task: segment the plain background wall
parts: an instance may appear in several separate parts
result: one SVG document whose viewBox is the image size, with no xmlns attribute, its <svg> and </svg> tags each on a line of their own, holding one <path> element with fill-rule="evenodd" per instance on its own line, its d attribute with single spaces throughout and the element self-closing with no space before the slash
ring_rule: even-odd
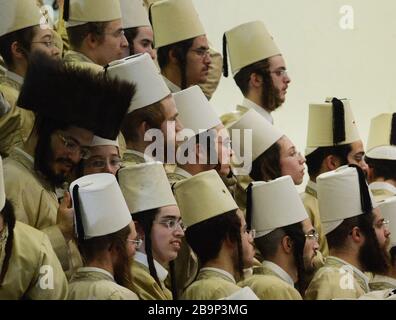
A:
<svg viewBox="0 0 396 320">
<path fill-rule="evenodd" d="M 369 0 L 193 0 L 207 33 L 209 40 L 216 49 L 222 52 L 222 37 L 224 32 L 240 24 L 255 20 L 263 21 L 283 54 L 291 81 L 284 105 L 273 113 L 275 123 L 295 144 L 302 153 L 305 149 L 308 117 L 308 104 L 314 102 L 323 102 L 326 97 L 331 96 L 351 99 L 351 103 L 364 145 L 366 145 L 371 118 L 382 112 L 396 112 L 396 20 L 394 16 L 396 12 L 396 1 L 390 0 L 373 1 Z M 229 78 L 222 78 L 220 84 L 211 101 L 220 115 L 233 109 L 243 98 L 231 75 Z M 352 6 L 354 29 L 341 29 L 340 21 L 345 21 L 345 13 L 339 12 L 344 5 Z"/>
</svg>

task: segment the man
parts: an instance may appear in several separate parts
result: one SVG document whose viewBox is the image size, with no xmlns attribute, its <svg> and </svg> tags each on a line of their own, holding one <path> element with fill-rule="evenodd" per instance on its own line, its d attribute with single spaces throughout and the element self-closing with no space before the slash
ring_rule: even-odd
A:
<svg viewBox="0 0 396 320">
<path fill-rule="evenodd" d="M 223 51 L 224 57 L 223 72 L 226 77 L 228 76 L 227 47 L 230 58 L 232 72 L 236 83 L 240 89 L 245 98 L 241 105 L 237 106 L 237 110 L 222 116 L 223 123 L 227 127 L 237 120 L 250 109 L 254 109 L 270 122 L 273 123 L 273 119 L 271 113 L 281 106 L 285 101 L 288 86 L 291 81 L 287 73 L 284 59 L 276 44 L 264 25 L 261 21 L 252 21 L 238 26 L 226 32 L 223 37 Z"/>
<path fill-rule="evenodd" d="M 123 168 L 117 173 L 121 189 L 127 202 L 129 210 L 135 223 L 139 237 L 142 241 L 142 247 L 138 249 L 132 268 L 133 280 L 133 289 L 142 300 L 168 300 L 177 299 L 175 288 L 171 285 L 172 293 L 165 285 L 165 279 L 170 278 L 170 282 L 174 283 L 174 275 L 172 264 L 177 257 L 181 247 L 181 241 L 184 235 L 184 229 L 179 210 L 167 179 L 165 170 L 160 162 L 153 162 L 134 165 Z"/>
<path fill-rule="evenodd" d="M 384 249 L 385 235 L 385 230 L 382 226 L 383 219 L 380 212 L 377 208 L 373 208 L 372 195 L 367 185 L 364 173 L 361 168 L 355 165 L 341 167 L 333 171 L 321 174 L 317 179 L 319 206 L 324 231 L 326 235 L 330 254 L 327 258 L 325 264 L 315 274 L 305 294 L 305 298 L 311 300 L 320 299 L 356 299 L 369 292 L 369 279 L 364 272 L 381 273 L 385 272 L 388 267 L 387 253 Z"/>
<path fill-rule="evenodd" d="M 105 69 L 105 73 L 112 78 L 117 78 L 136 84 L 136 93 L 128 110 L 128 114 L 123 121 L 121 131 L 125 139 L 127 149 L 124 154 L 123 159 L 125 164 L 134 164 L 152 161 L 154 157 L 162 162 L 168 161 L 172 162 L 175 152 L 175 135 L 181 128 L 180 124 L 176 120 L 178 113 L 174 100 L 170 92 L 159 73 L 157 68 L 148 54 L 145 53 L 112 63 Z M 153 137 L 158 135 L 162 135 L 153 144 Z M 155 147 L 147 149 L 152 143 Z M 155 132 L 148 130 L 156 128 Z M 155 150 L 156 155 L 153 154 Z"/>
<path fill-rule="evenodd" d="M 237 205 L 216 172 L 212 170 L 195 175 L 188 179 L 176 183 L 174 187 L 175 197 L 179 206 L 182 218 L 187 227 L 186 234 L 186 240 L 197 255 L 202 265 L 196 280 L 186 289 L 182 297 L 184 299 L 208 300 L 225 298 L 241 289 L 236 283 L 243 278 L 243 268 L 249 268 L 253 265 L 254 251 L 252 233 L 247 229 L 245 220 L 242 214 L 237 212 Z"/>
<path fill-rule="evenodd" d="M 371 120 L 371 125 L 368 140 L 367 151 L 365 159 L 368 165 L 368 178 L 369 186 L 374 196 L 376 201 L 380 201 L 392 196 L 396 196 L 396 114 L 386 113 L 379 115 Z"/>
<path fill-rule="evenodd" d="M 41 25 L 40 23 L 44 18 L 41 13 L 34 0 L 20 0 L 12 1 L 0 0 L 0 55 L 3 57 L 5 65 L 4 73 L 0 77 L 0 98 L 8 104 L 9 108 L 0 113 L 0 154 L 4 156 L 8 156 L 14 146 L 20 146 L 27 138 L 32 130 L 34 119 L 34 114 L 30 111 L 17 107 L 16 102 L 24 79 L 31 54 L 38 51 L 45 53 L 49 56 L 59 58 L 59 52 L 54 43 L 54 34 L 48 25 Z"/>
<path fill-rule="evenodd" d="M 34 300 L 43 299 L 50 300 L 67 299 L 67 281 L 61 266 L 46 235 L 43 233 L 27 225 L 15 220 L 15 217 L 12 203 L 6 199 L 3 180 L 3 175 L 2 160 L 0 156 L 0 257 L 0 300 L 9 300 L 30 299 Z"/>
<path fill-rule="evenodd" d="M 5 183 L 7 197 L 15 204 L 15 214 L 17 219 L 45 232 L 48 236 L 65 270 L 71 268 L 67 244 L 73 235 L 73 214 L 69 207 L 70 196 L 66 193 L 58 213 L 58 202 L 56 190 L 66 182 L 72 180 L 80 160 L 87 155 L 86 151 L 92 140 L 94 133 L 107 139 L 115 139 L 119 131 L 120 125 L 134 93 L 133 85 L 99 76 L 88 70 L 71 68 L 59 61 L 52 61 L 44 55 L 38 54 L 32 57 L 17 104 L 36 112 L 34 129 L 23 147 L 15 149 L 5 161 Z M 52 101 L 59 101 L 55 105 Z"/>
<path fill-rule="evenodd" d="M 328 249 L 326 239 L 321 226 L 321 218 L 318 205 L 316 179 L 321 174 L 333 170 L 345 164 L 354 164 L 359 165 L 365 172 L 367 169 L 367 165 L 364 160 L 364 153 L 363 144 L 361 140 L 353 113 L 348 100 L 340 100 L 336 98 L 328 98 L 325 103 L 310 104 L 309 109 L 309 115 L 307 141 L 306 156 L 306 162 L 310 179 L 302 196 L 304 205 L 313 224 L 320 236 L 319 240 L 320 250 L 324 256 L 328 256 Z"/>
<path fill-rule="evenodd" d="M 120 154 L 118 140 L 112 140 L 106 139 L 96 136 L 94 136 L 89 148 L 89 158 L 81 160 L 81 171 L 80 175 L 85 175 L 97 173 L 110 173 L 114 175 L 120 168 L 122 164 L 122 160 Z"/>
<path fill-rule="evenodd" d="M 152 28 L 148 16 L 147 10 L 144 6 L 143 0 L 120 0 L 120 3 L 122 15 L 122 19 L 125 35 L 129 44 L 129 48 L 126 48 L 127 52 L 127 56 L 147 52 L 153 60 L 156 60 L 157 56 L 154 46 L 154 37 Z"/>
<path fill-rule="evenodd" d="M 70 281 L 69 299 L 78 300 L 138 300 L 137 294 L 128 289 L 132 280 L 130 270 L 131 261 L 136 251 L 137 234 L 124 198 L 114 175 L 106 173 L 85 176 L 73 182 L 69 188 L 73 198 L 78 243 L 81 254 L 84 259 L 84 267 L 78 269 Z"/>
<path fill-rule="evenodd" d="M 121 59 L 127 56 L 128 42 L 125 37 L 122 24 L 121 16 L 121 12 L 119 0 L 70 0 L 65 3 L 63 15 L 66 23 L 67 32 L 70 43 L 71 50 L 65 54 L 64 59 L 66 62 L 75 65 L 87 67 L 97 71 L 103 71 L 99 66 L 105 66 L 115 60 Z"/>
<path fill-rule="evenodd" d="M 390 261 L 389 268 L 386 273 L 380 274 L 375 274 L 370 281 L 369 285 L 371 290 L 377 290 L 392 289 L 396 288 L 396 218 L 396 197 L 393 196 L 379 202 L 379 206 L 383 218 L 376 221 L 377 225 L 376 229 L 377 237 L 384 237 L 387 239 L 383 242 L 384 244 L 384 248 L 389 254 Z M 386 229 L 382 234 L 381 233 L 382 229 Z"/>
<path fill-rule="evenodd" d="M 210 51 L 206 33 L 197 13 L 191 0 L 168 0 L 164 1 L 155 1 L 150 7 L 149 12 L 154 32 L 154 42 L 157 49 L 158 61 L 163 76 L 170 90 L 174 93 L 194 85 L 204 85 L 203 89 L 207 97 L 210 98 L 216 89 L 221 77 L 221 56 L 217 53 Z M 211 69 L 212 61 L 214 56 L 215 62 Z"/>
<path fill-rule="evenodd" d="M 247 209 L 248 228 L 250 223 L 255 232 L 255 244 L 264 259 L 261 266 L 254 269 L 254 275 L 239 283 L 240 286 L 249 286 L 261 300 L 302 300 L 301 294 L 295 288 L 295 283 L 300 292 L 305 292 L 302 286 L 304 271 L 313 269 L 313 260 L 319 247 L 317 240 L 317 234 L 310 221 L 301 200 L 290 176 L 285 176 L 269 182 L 253 182 L 249 193 L 251 206 Z"/>
<path fill-rule="evenodd" d="M 215 169 L 225 182 L 231 173 L 230 160 L 232 155 L 231 142 L 227 132 L 215 111 L 206 98 L 199 86 L 194 86 L 173 94 L 179 112 L 178 116 L 178 120 L 183 124 L 184 128 L 178 135 L 178 142 L 183 142 L 178 146 L 177 153 L 177 166 L 174 172 L 167 174 L 171 184 L 175 182 L 192 176 L 201 172 Z"/>
</svg>

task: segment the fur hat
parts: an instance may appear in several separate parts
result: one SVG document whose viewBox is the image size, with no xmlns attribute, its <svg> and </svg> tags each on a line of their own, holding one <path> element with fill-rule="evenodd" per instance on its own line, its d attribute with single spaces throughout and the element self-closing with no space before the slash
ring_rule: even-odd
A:
<svg viewBox="0 0 396 320">
<path fill-rule="evenodd" d="M 18 106 L 32 111 L 42 117 L 79 127 L 92 131 L 94 134 L 114 141 L 119 133 L 121 123 L 125 115 L 135 91 L 135 86 L 126 82 L 107 78 L 104 74 L 95 74 L 89 70 L 71 66 L 51 58 L 42 53 L 35 53 L 31 57 L 25 79 L 17 102 Z"/>
</svg>

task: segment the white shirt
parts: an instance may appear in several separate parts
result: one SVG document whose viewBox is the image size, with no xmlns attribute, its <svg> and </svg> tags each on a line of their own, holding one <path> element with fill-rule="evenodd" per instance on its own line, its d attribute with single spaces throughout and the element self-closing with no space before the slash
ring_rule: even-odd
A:
<svg viewBox="0 0 396 320">
<path fill-rule="evenodd" d="M 213 267 L 203 267 L 205 268 L 201 268 L 200 271 L 205 271 L 205 270 L 209 271 L 213 271 L 222 274 L 228 278 L 234 283 L 236 284 L 235 278 L 228 272 L 222 269 L 217 268 Z"/>
<path fill-rule="evenodd" d="M 5 73 L 6 77 L 7 77 L 12 80 L 16 82 L 21 85 L 23 84 L 24 80 L 24 78 L 17 74 L 11 71 L 7 70 L 5 70 Z"/>
<path fill-rule="evenodd" d="M 374 182 L 369 185 L 370 190 L 386 190 L 396 195 L 396 187 L 389 183 L 385 182 Z"/>
<path fill-rule="evenodd" d="M 274 123 L 273 118 L 269 112 L 262 107 L 258 105 L 252 101 L 246 98 L 245 97 L 241 105 L 249 109 L 253 109 L 261 115 L 272 124 Z"/>
<path fill-rule="evenodd" d="M 294 287 L 294 282 L 290 275 L 283 269 L 278 265 L 270 261 L 266 260 L 265 259 L 262 263 L 263 267 L 265 267 L 269 269 L 275 273 L 282 279 L 289 284 Z"/>
<path fill-rule="evenodd" d="M 172 82 L 164 76 L 163 77 L 163 78 L 167 86 L 172 93 L 180 92 L 181 90 L 181 88 Z"/>
<path fill-rule="evenodd" d="M 156 268 L 157 275 L 160 281 L 163 282 L 167 278 L 168 272 L 162 265 L 155 260 L 153 259 L 155 270 Z M 148 263 L 147 256 L 146 254 L 139 251 L 138 251 L 135 253 L 134 260 L 142 264 L 146 267 L 149 268 Z"/>
</svg>

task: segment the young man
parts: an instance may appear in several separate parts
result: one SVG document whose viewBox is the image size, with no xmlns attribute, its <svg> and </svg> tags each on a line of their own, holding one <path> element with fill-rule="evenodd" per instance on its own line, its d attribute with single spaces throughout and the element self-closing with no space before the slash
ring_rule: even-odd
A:
<svg viewBox="0 0 396 320">
<path fill-rule="evenodd" d="M 115 139 L 134 93 L 133 85 L 99 76 L 87 70 L 71 68 L 59 61 L 52 60 L 43 55 L 38 55 L 32 58 L 17 104 L 37 113 L 34 129 L 23 147 L 15 149 L 4 163 L 6 195 L 15 204 L 15 214 L 17 219 L 47 233 L 65 271 L 71 268 L 67 244 L 73 235 L 72 211 L 68 207 L 69 196 L 66 192 L 60 211 L 56 190 L 74 177 L 80 160 L 88 155 L 86 147 L 90 145 L 94 134 L 110 139 Z M 59 101 L 56 105 L 52 101 Z"/>
<path fill-rule="evenodd" d="M 129 48 L 126 48 L 127 52 L 127 56 L 147 52 L 155 62 L 157 56 L 156 50 L 154 47 L 154 37 L 152 28 L 148 16 L 148 12 L 144 5 L 143 0 L 120 0 L 120 3 L 122 15 L 122 21 L 125 34 L 129 44 Z"/>
<path fill-rule="evenodd" d="M 54 43 L 53 32 L 48 25 L 39 25 L 44 18 L 41 13 L 34 0 L 20 0 L 10 1 L 2 0 L 0 3 L 0 55 L 3 57 L 5 65 L 4 73 L 0 75 L 0 99 L 7 103 L 8 107 L 0 113 L 0 154 L 4 156 L 8 156 L 14 146 L 21 146 L 27 139 L 32 129 L 34 121 L 34 114 L 30 111 L 17 107 L 16 103 L 27 69 L 31 54 L 38 51 L 42 52 L 54 58 L 59 58 L 59 52 Z"/>
<path fill-rule="evenodd" d="M 368 165 L 368 178 L 369 186 L 374 196 L 376 201 L 380 201 L 392 196 L 396 196 L 396 113 L 385 113 L 372 118 L 368 140 L 367 151 L 365 159 Z"/>
<path fill-rule="evenodd" d="M 290 176 L 285 176 L 269 182 L 253 182 L 249 188 L 250 202 L 246 215 L 248 224 L 256 231 L 254 241 L 264 260 L 261 267 L 254 268 L 254 275 L 239 283 L 240 286 L 249 286 L 261 300 L 302 300 L 300 292 L 304 292 L 303 283 L 304 273 L 313 269 L 313 260 L 319 247 L 317 234 L 310 221 L 297 191 Z M 300 291 L 296 289 L 295 284 Z"/>
<path fill-rule="evenodd" d="M 0 269 L 0 300 L 9 300 L 30 299 L 34 300 L 43 299 L 47 300 L 51 299 L 56 300 L 67 298 L 67 279 L 47 237 L 45 234 L 27 225 L 15 220 L 13 205 L 6 199 L 4 187 L 2 160 L 0 156 Z"/>
<path fill-rule="evenodd" d="M 221 118 L 225 126 L 227 127 L 237 120 L 250 109 L 254 109 L 270 122 L 273 123 L 273 119 L 271 113 L 282 105 L 285 101 L 288 86 L 291 81 L 287 73 L 284 59 L 276 44 L 264 25 L 261 21 L 252 21 L 238 26 L 226 32 L 223 37 L 223 53 L 224 57 L 223 72 L 226 77 L 228 76 L 227 47 L 230 58 L 232 72 L 236 83 L 240 89 L 245 98 L 241 105 L 238 105 L 236 111 L 223 115 Z"/>
<path fill-rule="evenodd" d="M 121 130 L 126 142 L 126 150 L 123 156 L 123 160 L 125 164 L 134 164 L 152 161 L 154 157 L 153 152 L 155 149 L 156 153 L 155 158 L 163 162 L 167 162 L 169 153 L 170 158 L 174 157 L 175 151 L 175 135 L 181 128 L 180 123 L 176 120 L 178 113 L 174 100 L 170 92 L 159 73 L 157 68 L 148 54 L 145 53 L 112 63 L 105 69 L 105 73 L 110 77 L 124 80 L 136 85 L 136 94 L 133 99 L 129 108 L 128 113 L 123 122 Z M 161 135 L 154 143 L 149 131 L 151 129 L 156 129 L 159 131 L 152 133 Z M 152 143 L 155 147 L 147 149 Z"/>
<path fill-rule="evenodd" d="M 321 174 L 333 170 L 345 164 L 354 164 L 358 165 L 366 172 L 367 166 L 364 160 L 364 151 L 354 116 L 348 100 L 340 100 L 336 98 L 328 98 L 325 103 L 309 104 L 309 116 L 306 155 L 306 162 L 310 179 L 302 196 L 304 205 L 313 224 L 320 236 L 319 242 L 320 246 L 320 250 L 324 256 L 328 256 L 328 249 L 326 239 L 321 226 L 321 219 L 318 205 L 316 179 Z"/>
<path fill-rule="evenodd" d="M 186 234 L 187 241 L 197 255 L 202 266 L 195 281 L 186 289 L 182 297 L 184 299 L 208 300 L 224 298 L 240 290 L 236 282 L 243 278 L 243 268 L 249 268 L 253 265 L 254 251 L 252 233 L 247 229 L 245 220 L 242 214 L 237 212 L 238 207 L 222 181 L 216 172 L 212 170 L 195 175 L 188 179 L 176 183 L 174 187 L 175 197 L 179 206 L 183 220 L 187 227 Z"/>
<path fill-rule="evenodd" d="M 383 219 L 379 210 L 373 207 L 372 195 L 367 185 L 364 173 L 361 168 L 355 165 L 341 167 L 333 171 L 321 174 L 317 179 L 319 206 L 323 228 L 326 235 L 330 253 L 324 264 L 315 274 L 305 294 L 305 298 L 311 300 L 320 299 L 356 299 L 369 291 L 369 279 L 364 272 L 381 273 L 386 272 L 388 265 L 387 253 L 384 248 L 386 239 L 385 230 L 382 226 Z"/>
<path fill-rule="evenodd" d="M 84 260 L 84 267 L 78 269 L 71 279 L 69 287 L 69 299 L 78 300 L 138 300 L 137 295 L 129 289 L 132 280 L 130 269 L 132 258 L 136 252 L 137 234 L 124 198 L 114 175 L 106 173 L 83 176 L 70 184 L 70 193 L 72 194 L 78 243 L 79 249 Z"/>
<path fill-rule="evenodd" d="M 250 182 L 255 181 L 269 181 L 286 175 L 290 175 L 297 186 L 303 182 L 305 159 L 296 148 L 292 141 L 263 117 L 254 110 L 249 110 L 236 122 L 228 128 L 234 140 L 232 141 L 234 150 L 240 157 L 243 153 L 244 161 L 243 171 L 234 164 L 233 170 L 237 177 L 238 181 L 235 195 L 237 202 L 241 209 L 246 208 L 246 190 Z M 247 132 L 251 131 L 251 141 L 245 141 Z M 242 160 L 236 156 L 238 162 Z"/>
<path fill-rule="evenodd" d="M 172 293 L 165 285 L 165 280 L 168 276 L 173 284 L 174 276 L 172 262 L 177 258 L 181 245 L 181 241 L 184 234 L 184 229 L 181 219 L 180 213 L 170 187 L 162 164 L 157 162 L 134 165 L 121 169 L 118 174 L 119 182 L 133 219 L 135 223 L 139 238 L 142 239 L 143 245 L 139 248 L 132 266 L 133 281 L 133 288 L 141 300 L 166 300 L 177 299 L 175 288 L 171 287 Z"/>
<path fill-rule="evenodd" d="M 216 89 L 221 77 L 221 55 L 210 49 L 204 28 L 202 24 L 191 0 L 167 0 L 165 1 L 149 1 L 154 2 L 150 7 L 149 12 L 154 32 L 154 40 L 158 56 L 158 62 L 165 80 L 170 90 L 174 93 L 194 85 L 200 85 L 205 94 L 209 100 Z M 214 60 L 212 64 L 212 57 Z"/>
<path fill-rule="evenodd" d="M 67 63 L 79 66 L 87 67 L 99 72 L 103 70 L 99 66 L 105 66 L 115 60 L 121 59 L 127 56 L 128 42 L 124 34 L 121 16 L 121 12 L 119 0 L 70 0 L 65 3 L 63 14 L 66 24 L 67 32 L 70 43 L 71 50 L 65 54 L 64 59 Z"/>
</svg>

